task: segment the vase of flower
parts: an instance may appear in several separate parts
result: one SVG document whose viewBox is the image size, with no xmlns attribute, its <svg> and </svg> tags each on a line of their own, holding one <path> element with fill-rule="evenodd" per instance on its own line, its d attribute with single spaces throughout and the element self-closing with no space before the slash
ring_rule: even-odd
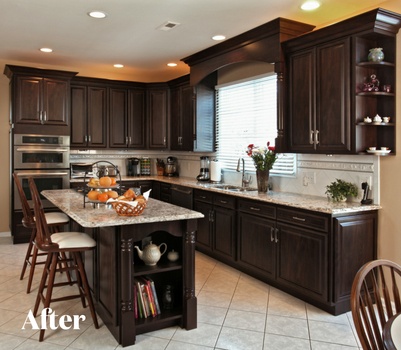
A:
<svg viewBox="0 0 401 350">
<path fill-rule="evenodd" d="M 373 48 L 369 50 L 368 59 L 368 61 L 375 62 L 379 62 L 383 61 L 384 57 L 384 52 L 383 54 L 382 48 Z"/>
<path fill-rule="evenodd" d="M 277 155 L 274 146 L 270 146 L 270 142 L 267 142 L 267 147 L 259 147 L 252 144 L 248 145 L 246 152 L 248 156 L 252 157 L 256 170 L 257 184 L 258 192 L 261 193 L 266 193 L 268 189 L 269 172 L 272 168 L 274 164 L 277 159 Z"/>
<path fill-rule="evenodd" d="M 256 169 L 257 185 L 258 193 L 266 193 L 268 190 L 269 170 L 264 170 Z"/>
</svg>

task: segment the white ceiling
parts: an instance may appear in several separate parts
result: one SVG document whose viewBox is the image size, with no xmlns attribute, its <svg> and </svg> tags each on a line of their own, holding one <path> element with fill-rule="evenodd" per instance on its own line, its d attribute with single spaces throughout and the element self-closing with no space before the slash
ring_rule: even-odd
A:
<svg viewBox="0 0 401 350">
<path fill-rule="evenodd" d="M 0 59 L 7 63 L 38 67 L 63 69 L 79 72 L 79 75 L 105 78 L 148 82 L 157 81 L 165 81 L 189 73 L 189 68 L 181 59 L 216 44 L 211 38 L 214 34 L 223 34 L 230 38 L 276 18 L 281 17 L 308 23 L 320 27 L 376 7 L 385 7 L 387 1 L 371 0 L 321 0 L 322 6 L 314 12 L 302 12 L 299 7 L 301 0 L 0 0 Z M 92 10 L 102 10 L 108 14 L 107 19 L 99 20 L 90 18 L 87 13 Z M 177 22 L 181 24 L 168 32 L 156 29 L 167 21 Z M 55 51 L 49 55 L 39 52 L 39 47 L 51 47 Z M 170 68 L 165 64 L 172 61 L 178 63 L 178 67 Z M 112 66 L 116 63 L 121 63 L 126 67 L 118 70 Z"/>
</svg>

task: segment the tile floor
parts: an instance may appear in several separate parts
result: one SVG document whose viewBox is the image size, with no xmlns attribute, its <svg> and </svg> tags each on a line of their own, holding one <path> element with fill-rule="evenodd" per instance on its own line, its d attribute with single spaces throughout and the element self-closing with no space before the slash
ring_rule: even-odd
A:
<svg viewBox="0 0 401 350">
<path fill-rule="evenodd" d="M 147 350 L 205 350 L 209 349 L 278 350 L 345 350 L 358 349 L 358 342 L 350 313 L 335 317 L 291 296 L 202 254 L 196 253 L 196 292 L 198 300 L 198 329 L 188 331 L 175 327 L 137 336 L 136 345 L 124 349 Z M 28 311 L 33 307 L 42 266 L 38 267 L 31 294 L 26 294 L 26 278 L 20 282 L 19 275 L 27 245 L 12 245 L 10 237 L 0 237 L 0 349 L 24 349 L 59 350 L 96 349 L 122 349 L 99 318 L 101 329 L 95 330 L 88 309 L 82 309 L 80 302 L 76 300 L 53 304 L 57 315 L 67 314 L 86 315 L 86 321 L 80 323 L 80 330 L 46 330 L 44 342 L 38 343 L 38 333 L 28 325 L 25 330 L 21 329 L 27 317 Z M 66 293 L 70 287 L 59 288 L 58 293 Z"/>
</svg>

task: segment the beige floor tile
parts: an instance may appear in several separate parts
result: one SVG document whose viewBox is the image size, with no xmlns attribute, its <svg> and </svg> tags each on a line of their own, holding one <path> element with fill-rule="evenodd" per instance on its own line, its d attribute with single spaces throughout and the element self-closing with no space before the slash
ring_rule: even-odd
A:
<svg viewBox="0 0 401 350">
<path fill-rule="evenodd" d="M 267 350 L 310 350 L 310 343 L 309 339 L 305 339 L 297 338 L 286 336 L 279 335 L 266 333 L 264 341 L 264 349 Z"/>
<path fill-rule="evenodd" d="M 325 342 L 320 342 L 312 341 L 311 344 L 311 349 L 314 350 L 355 350 L 359 348 L 357 347 L 353 347 L 341 345 L 333 344 Z"/>
<path fill-rule="evenodd" d="M 230 305 L 230 309 L 233 309 L 246 311 L 262 313 L 266 313 L 267 309 L 267 305 L 268 297 L 267 295 L 260 296 L 256 298 L 253 298 L 252 295 L 248 295 L 239 293 L 235 293 L 232 301 Z"/>
<path fill-rule="evenodd" d="M 306 339 L 309 339 L 308 323 L 307 320 L 303 319 L 287 317 L 278 316 L 272 315 L 268 315 L 266 321 L 266 327 L 265 329 L 266 333 L 287 336 Z"/>
<path fill-rule="evenodd" d="M 207 350 L 214 349 L 213 347 L 209 347 L 198 345 L 185 343 L 179 342 L 173 340 L 173 341 L 170 342 L 167 347 L 166 350 Z"/>
<path fill-rule="evenodd" d="M 231 328 L 227 327 L 223 327 L 219 336 L 217 343 L 217 348 L 221 349 L 238 350 L 263 350 L 263 343 L 264 333 L 245 330 L 238 331 L 238 329 Z"/>
<path fill-rule="evenodd" d="M 246 311 L 234 310 L 230 309 L 228 312 L 224 322 L 224 327 L 228 327 L 233 328 L 249 330 L 253 331 L 264 332 L 265 326 L 266 315 L 261 313 L 252 312 Z"/>
<path fill-rule="evenodd" d="M 188 331 L 184 329 L 178 329 L 174 335 L 172 340 L 180 342 L 211 347 L 215 346 L 217 339 L 219 336 L 221 328 L 220 326 L 212 325 L 198 322 L 197 328 L 192 330 Z"/>
<path fill-rule="evenodd" d="M 106 326 L 102 325 L 99 329 L 95 329 L 93 325 L 92 325 L 79 336 L 75 341 L 70 344 L 70 347 L 76 348 L 82 350 L 92 350 L 95 346 L 97 350 L 108 350 L 115 349 L 118 345 L 118 343 L 113 336 L 109 331 Z"/>
<path fill-rule="evenodd" d="M 358 346 L 353 332 L 350 325 L 341 324 L 324 322 L 313 321 L 309 321 L 310 335 L 311 340 L 331 343 L 341 345 L 354 346 Z"/>
<path fill-rule="evenodd" d="M 230 304 L 232 298 L 232 294 L 214 292 L 206 291 L 202 290 L 199 294 L 197 298 L 197 301 L 199 305 L 206 305 L 220 307 L 224 308 L 228 308 Z"/>
<path fill-rule="evenodd" d="M 217 307 L 205 305 L 198 305 L 197 314 L 197 318 L 198 322 L 207 323 L 221 326 L 223 323 L 226 317 L 228 309 L 226 308 Z"/>
<path fill-rule="evenodd" d="M 15 349 L 21 344 L 27 340 L 28 339 L 24 338 L 8 334 L 0 333 L 0 348 L 3 350 L 10 350 Z"/>
</svg>

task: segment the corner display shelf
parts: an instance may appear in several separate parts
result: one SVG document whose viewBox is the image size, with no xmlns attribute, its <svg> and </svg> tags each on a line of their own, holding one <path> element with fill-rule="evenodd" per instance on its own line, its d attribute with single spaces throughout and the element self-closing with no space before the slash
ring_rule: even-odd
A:
<svg viewBox="0 0 401 350">
<path fill-rule="evenodd" d="M 356 149 L 357 154 L 369 154 L 365 151 L 370 147 L 375 147 L 379 149 L 382 147 L 386 147 L 392 151 L 389 155 L 396 155 L 396 107 L 395 109 L 396 101 L 395 95 L 396 87 L 395 75 L 396 63 L 396 36 L 392 32 L 382 34 L 375 32 L 370 32 L 362 35 L 358 35 L 354 38 L 355 54 L 354 79 L 355 103 L 355 107 Z M 384 60 L 380 62 L 374 62 L 368 61 L 369 50 L 378 47 L 383 49 L 384 56 Z M 384 117 L 390 117 L 390 123 L 365 123 L 363 119 L 369 116 L 372 120 L 377 115 Z M 373 74 L 379 82 L 377 87 L 378 91 L 366 91 L 366 84 L 370 82 Z M 389 91 L 383 91 L 383 85 L 390 85 Z"/>
<path fill-rule="evenodd" d="M 90 174 L 86 171 L 84 177 L 84 181 L 83 202 L 84 200 L 83 207 L 85 208 L 87 203 L 91 204 L 94 207 L 101 205 L 106 205 L 106 203 L 98 200 L 91 200 L 87 197 L 89 190 L 95 190 L 101 192 L 112 190 L 117 190 L 120 196 L 121 192 L 120 186 L 121 182 L 121 175 L 119 171 L 117 166 L 116 166 L 110 162 L 106 161 L 99 161 L 92 164 L 92 169 L 98 169 L 96 173 Z M 99 178 L 104 176 L 116 177 L 116 185 L 111 186 L 107 187 L 99 186 L 93 186 L 89 185 L 89 177 L 97 177 Z M 105 169 L 114 169 L 114 175 L 108 175 L 108 170 Z"/>
</svg>

